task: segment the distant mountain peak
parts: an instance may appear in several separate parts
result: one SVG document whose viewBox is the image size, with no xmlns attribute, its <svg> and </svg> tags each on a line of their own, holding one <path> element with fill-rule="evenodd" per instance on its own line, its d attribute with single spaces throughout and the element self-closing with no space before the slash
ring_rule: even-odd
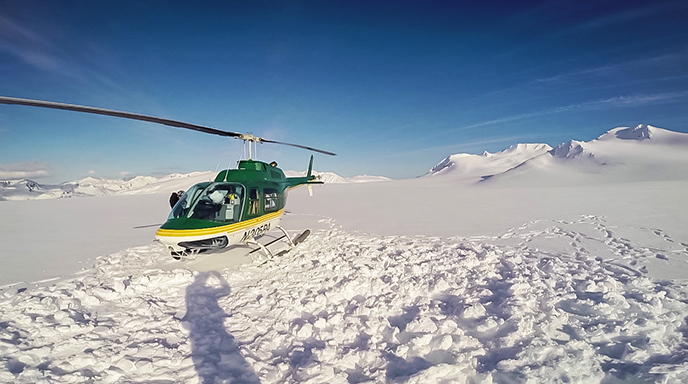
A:
<svg viewBox="0 0 688 384">
<path fill-rule="evenodd" d="M 652 126 L 645 124 L 640 124 L 633 128 L 620 129 L 615 132 L 615 136 L 620 139 L 625 140 L 641 140 L 650 139 L 652 135 Z"/>
<path fill-rule="evenodd" d="M 517 166 L 525 161 L 543 154 L 552 149 L 548 144 L 538 143 L 519 143 L 497 153 L 492 153 L 485 151 L 480 155 L 469 154 L 465 153 L 454 154 L 445 158 L 428 171 L 426 175 L 451 174 L 462 179 L 479 180 L 483 177 L 500 173 Z"/>
<path fill-rule="evenodd" d="M 598 137 L 597 140 L 612 140 L 616 139 L 625 140 L 634 140 L 639 141 L 651 139 L 659 132 L 672 132 L 664 129 L 655 127 L 648 124 L 639 124 L 634 127 L 619 127 L 612 129 Z"/>
<path fill-rule="evenodd" d="M 545 144 L 516 144 L 498 153 L 483 152 L 482 155 L 456 154 L 446 157 L 425 175 L 432 176 L 439 175 L 467 184 L 489 180 L 502 180 L 506 183 L 523 183 L 527 185 L 542 183 L 548 183 L 560 185 L 571 185 L 577 183 L 608 182 L 619 181 L 674 180 L 688 177 L 685 170 L 688 165 L 688 134 L 656 127 L 648 124 L 639 124 L 632 127 L 625 126 L 611 129 L 593 140 L 587 141 L 570 140 L 553 148 Z"/>
<path fill-rule="evenodd" d="M 549 150 L 552 148 L 548 144 L 540 143 L 519 143 L 510 146 L 510 147 L 498 153 L 501 154 L 521 152 L 538 152 L 544 149 Z"/>
<path fill-rule="evenodd" d="M 311 171 L 315 176 L 326 184 L 358 183 L 385 181 L 388 181 L 392 179 L 382 176 L 360 175 L 352 177 L 343 177 L 333 172 L 325 172 Z M 284 172 L 287 177 L 301 177 L 306 175 L 306 171 L 285 170 Z"/>
<path fill-rule="evenodd" d="M 573 140 L 567 142 L 559 145 L 550 151 L 550 153 L 553 157 L 560 158 L 564 158 L 571 159 L 579 156 L 582 154 L 587 152 L 583 146 L 584 142 Z M 593 157 L 593 154 L 589 153 L 588 154 L 589 157 Z"/>
<path fill-rule="evenodd" d="M 451 167 L 454 163 L 452 160 L 452 156 L 448 156 L 442 160 L 436 165 L 429 170 L 427 174 L 435 174 L 447 168 Z M 490 154 L 486 151 L 481 155 L 486 157 Z"/>
<path fill-rule="evenodd" d="M 656 127 L 646 124 L 640 124 L 634 127 L 619 127 L 609 130 L 592 141 L 581 141 L 571 140 L 556 147 L 545 156 L 536 157 L 495 177 L 490 178 L 491 182 L 498 180 L 515 185 L 521 183 L 531 185 L 545 183 L 549 185 L 579 185 L 596 183 L 629 182 L 686 179 L 685 169 L 688 165 L 688 134 Z"/>
</svg>

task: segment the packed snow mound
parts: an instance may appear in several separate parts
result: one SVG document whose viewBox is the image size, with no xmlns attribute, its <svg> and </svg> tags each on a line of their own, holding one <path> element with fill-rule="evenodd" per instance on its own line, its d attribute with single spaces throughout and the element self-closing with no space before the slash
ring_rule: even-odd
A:
<svg viewBox="0 0 688 384">
<path fill-rule="evenodd" d="M 125 382 L 188 383 L 512 383 L 687 382 L 688 370 L 685 320 L 688 316 L 688 288 L 683 281 L 652 281 L 641 270 L 618 263 L 625 258 L 685 258 L 686 251 L 678 247 L 673 251 L 642 246 L 637 237 L 625 238 L 614 232 L 617 227 L 600 217 L 588 216 L 573 222 L 549 220 L 525 225 L 496 237 L 468 238 L 383 237 L 349 233 L 334 225 L 313 235 L 289 253 L 277 259 L 216 271 L 191 271 L 184 263 L 172 261 L 164 247 L 158 244 L 132 248 L 100 258 L 92 268 L 68 279 L 20 288 L 10 286 L 0 291 L 0 382 L 24 383 Z M 600 254 L 614 255 L 617 259 L 602 258 Z"/>
<path fill-rule="evenodd" d="M 360 175 L 352 177 L 344 177 L 332 172 L 324 172 L 312 171 L 312 174 L 321 181 L 326 184 L 362 183 L 385 181 L 389 181 L 392 179 L 382 176 Z M 288 170 L 284 172 L 287 177 L 303 177 L 307 175 L 307 171 L 300 171 Z"/>
<path fill-rule="evenodd" d="M 519 143 L 497 153 L 490 153 L 486 151 L 481 155 L 466 154 L 464 153 L 452 155 L 444 159 L 429 171 L 425 176 L 444 175 L 451 175 L 451 177 L 471 182 L 476 182 L 485 177 L 501 173 L 518 166 L 528 160 L 546 153 L 553 148 L 546 144 L 527 144 Z"/>
</svg>

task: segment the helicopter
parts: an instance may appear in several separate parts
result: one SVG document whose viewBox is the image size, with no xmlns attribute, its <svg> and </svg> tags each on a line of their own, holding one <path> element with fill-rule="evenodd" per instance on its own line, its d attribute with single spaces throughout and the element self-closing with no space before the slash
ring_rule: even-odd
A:
<svg viewBox="0 0 688 384">
<path fill-rule="evenodd" d="M 252 159 L 257 143 L 271 143 L 291 146 L 331 156 L 335 153 L 301 145 L 270 140 L 247 133 L 232 132 L 153 116 L 80 105 L 39 100 L 0 96 L 0 104 L 11 104 L 82 112 L 144 121 L 242 140 L 248 144 L 248 158 L 239 160 L 236 169 L 221 170 L 212 181 L 197 183 L 182 193 L 174 204 L 167 219 L 156 232 L 155 239 L 166 247 L 175 259 L 194 254 L 222 250 L 232 245 L 242 244 L 255 246 L 270 258 L 274 256 L 267 246 L 282 239 L 289 245 L 287 251 L 306 239 L 311 231 L 307 229 L 292 238 L 279 224 L 284 212 L 289 190 L 306 184 L 310 190 L 312 184 L 323 184 L 312 174 L 313 158 L 311 154 L 306 177 L 287 177 L 275 162 L 269 163 Z M 273 228 L 282 231 L 282 236 L 265 245 L 255 241 Z"/>
</svg>

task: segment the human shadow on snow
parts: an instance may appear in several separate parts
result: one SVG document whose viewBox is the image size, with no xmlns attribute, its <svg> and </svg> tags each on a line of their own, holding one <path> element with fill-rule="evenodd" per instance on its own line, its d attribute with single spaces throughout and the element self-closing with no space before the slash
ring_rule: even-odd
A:
<svg viewBox="0 0 688 384">
<path fill-rule="evenodd" d="M 187 312 L 182 321 L 188 322 L 190 329 L 190 338 L 192 349 L 192 359 L 202 383 L 227 383 L 238 384 L 259 383 L 259 379 L 243 356 L 233 337 L 224 327 L 224 319 L 229 316 L 219 305 L 218 300 L 230 294 L 230 288 L 226 280 L 216 271 L 200 273 L 192 284 L 186 288 L 186 304 Z"/>
</svg>

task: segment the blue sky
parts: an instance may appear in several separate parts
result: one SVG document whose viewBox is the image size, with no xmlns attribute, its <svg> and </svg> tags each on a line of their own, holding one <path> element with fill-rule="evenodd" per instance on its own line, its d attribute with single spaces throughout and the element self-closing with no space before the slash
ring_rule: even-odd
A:
<svg viewBox="0 0 688 384">
<path fill-rule="evenodd" d="M 324 149 L 338 153 L 336 158 L 315 154 L 316 168 L 350 176 L 367 173 L 404 179 L 421 175 L 449 154 L 495 152 L 519 142 L 544 142 L 553 146 L 571 139 L 590 140 L 615 127 L 644 123 L 688 133 L 688 5 L 687 1 L 426 1 L 240 1 L 210 2 L 168 1 L 0 1 L 0 95 L 57 101 L 142 113 Z M 154 124 L 86 114 L 0 104 L 0 177 L 24 175 L 41 182 L 62 182 L 92 175 L 98 177 L 212 170 L 235 163 L 242 153 L 242 142 Z M 310 153 L 294 148 L 266 144 L 258 146 L 258 158 L 278 161 L 283 169 L 305 169 Z"/>
</svg>

